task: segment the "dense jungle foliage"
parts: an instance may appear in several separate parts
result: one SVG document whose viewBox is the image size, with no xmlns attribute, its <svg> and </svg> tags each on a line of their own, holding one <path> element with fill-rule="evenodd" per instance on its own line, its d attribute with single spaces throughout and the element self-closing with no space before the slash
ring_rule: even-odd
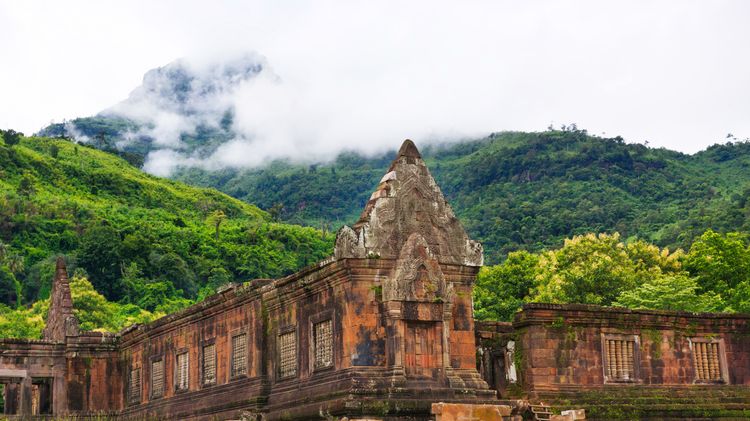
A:
<svg viewBox="0 0 750 421">
<path fill-rule="evenodd" d="M 0 336 L 35 337 L 42 328 L 56 255 L 66 256 L 73 279 L 73 294 L 84 328 L 116 330 L 132 322 L 148 321 L 199 300 L 226 282 L 281 276 L 329 255 L 332 248 L 332 230 L 342 223 L 353 223 L 393 157 L 393 152 L 374 158 L 346 152 L 327 164 L 301 165 L 278 161 L 260 169 L 207 172 L 184 168 L 175 178 L 219 189 L 265 208 L 268 212 L 215 191 L 153 177 L 138 170 L 139 156 L 118 150 L 103 136 L 90 147 L 62 139 L 23 136 L 6 130 L 0 143 L 0 303 Z M 594 137 L 574 128 L 536 133 L 500 133 L 479 140 L 421 148 L 427 164 L 471 236 L 483 242 L 488 263 L 478 278 L 475 299 L 477 318 L 508 320 L 524 301 L 572 302 L 693 311 L 750 311 L 750 253 L 746 234 L 750 229 L 750 146 L 746 141 L 714 146 L 694 155 L 624 143 L 622 139 Z M 314 225 L 322 230 L 283 224 L 277 220 Z"/>
<path fill-rule="evenodd" d="M 501 320 L 509 321 L 524 302 L 568 303 L 580 303 L 643 309 L 675 310 L 697 312 L 737 312 L 750 313 L 750 242 L 747 234 L 735 233 L 720 234 L 710 230 L 702 234 L 685 253 L 682 249 L 671 251 L 640 240 L 623 242 L 618 234 L 588 234 L 567 239 L 561 248 L 537 253 L 522 251 L 511 252 L 502 264 L 482 268 L 475 289 L 475 316 L 480 319 Z"/>
<path fill-rule="evenodd" d="M 126 323 L 177 310 L 211 293 L 222 284 L 286 275 L 330 255 L 334 235 L 314 229 L 275 222 L 266 212 L 212 189 L 198 188 L 148 175 L 116 156 L 65 140 L 36 137 L 26 138 L 12 131 L 1 131 L 0 147 L 0 326 L 19 325 L 11 336 L 24 336 L 28 331 L 18 323 L 23 317 L 43 314 L 44 304 L 29 305 L 48 298 L 57 255 L 65 256 L 70 270 L 80 282 L 74 286 L 88 304 L 80 303 L 83 308 L 95 308 L 104 314 L 91 327 L 117 329 Z M 9 335 L 0 327 L 0 337 Z M 92 305 L 98 300 L 107 305 Z"/>
<path fill-rule="evenodd" d="M 603 138 L 588 135 L 584 130 L 567 128 L 537 133 L 510 132 L 495 134 L 483 139 L 439 146 L 422 146 L 421 152 L 432 173 L 472 238 L 483 242 L 487 262 L 500 263 L 509 252 L 519 250 L 537 251 L 562 245 L 563 239 L 590 232 L 618 232 L 626 239 L 639 238 L 662 247 L 686 248 L 708 228 L 720 232 L 750 230 L 750 143 L 738 142 L 714 146 L 694 155 L 626 143 L 620 138 Z M 355 222 L 368 197 L 393 158 L 394 151 L 381 156 L 368 158 L 354 153 L 344 153 L 328 164 L 300 165 L 277 161 L 264 168 L 241 170 L 228 169 L 212 172 L 195 169 L 183 169 L 174 177 L 191 184 L 213 187 L 279 215 L 284 221 L 321 227 L 335 227 Z"/>
</svg>

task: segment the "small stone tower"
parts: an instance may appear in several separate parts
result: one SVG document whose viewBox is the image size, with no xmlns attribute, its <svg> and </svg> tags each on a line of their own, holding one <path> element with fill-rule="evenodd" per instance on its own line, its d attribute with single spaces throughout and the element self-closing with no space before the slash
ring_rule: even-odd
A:
<svg viewBox="0 0 750 421">
<path fill-rule="evenodd" d="M 350 227 L 343 227 L 337 234 L 334 253 L 336 259 L 375 259 L 390 263 L 379 272 L 377 278 L 381 283 L 386 339 L 387 364 L 394 374 L 394 383 L 418 388 L 430 383 L 432 388 L 446 387 L 463 390 L 479 399 L 492 397 L 487 385 L 479 376 L 476 370 L 471 291 L 476 274 L 483 263 L 483 252 L 481 244 L 470 239 L 437 185 L 413 142 L 407 139 L 402 145 L 397 156 L 371 196 L 357 223 Z"/>
<path fill-rule="evenodd" d="M 63 257 L 58 257 L 56 264 L 56 271 L 51 290 L 51 299 L 46 326 L 43 332 L 43 339 L 51 341 L 64 342 L 67 336 L 79 336 L 79 328 L 78 321 L 73 312 L 73 306 L 68 276 L 66 267 Z"/>
</svg>

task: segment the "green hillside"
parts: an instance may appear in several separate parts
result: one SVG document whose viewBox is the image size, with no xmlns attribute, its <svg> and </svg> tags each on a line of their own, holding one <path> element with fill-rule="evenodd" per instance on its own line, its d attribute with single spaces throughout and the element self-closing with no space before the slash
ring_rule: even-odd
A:
<svg viewBox="0 0 750 421">
<path fill-rule="evenodd" d="M 86 278 L 111 302 L 129 303 L 150 311 L 182 306 L 228 282 L 240 282 L 255 278 L 283 276 L 331 254 L 333 236 L 311 228 L 277 223 L 264 211 L 212 189 L 198 188 L 148 175 L 116 156 L 64 140 L 36 137 L 16 139 L 6 132 L 4 141 L 0 139 L 0 303 L 10 306 L 35 302 L 48 297 L 55 256 L 65 255 L 70 271 Z"/>
<path fill-rule="evenodd" d="M 555 130 L 538 133 L 503 132 L 482 139 L 438 146 L 422 146 L 421 151 L 435 178 L 472 237 L 482 241 L 489 262 L 499 262 L 511 251 L 521 249 L 534 251 L 561 246 L 564 238 L 591 232 L 619 232 L 625 238 L 640 238 L 663 247 L 686 247 L 709 227 L 720 232 L 749 230 L 750 144 L 743 142 L 713 147 L 694 155 L 622 142 L 621 138 L 592 137 L 582 130 Z M 354 222 L 370 194 L 392 159 L 392 152 L 376 157 L 365 157 L 352 153 L 341 154 L 331 164 L 301 165 L 278 161 L 264 168 L 244 170 L 229 169 L 213 172 L 196 169 L 183 169 L 173 177 L 191 184 L 214 187 L 242 200 L 279 213 L 284 221 L 321 227 L 333 227 Z"/>
</svg>

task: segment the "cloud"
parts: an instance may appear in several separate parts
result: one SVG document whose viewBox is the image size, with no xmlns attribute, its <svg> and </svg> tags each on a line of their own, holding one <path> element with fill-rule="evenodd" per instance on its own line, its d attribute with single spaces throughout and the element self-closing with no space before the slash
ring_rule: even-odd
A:
<svg viewBox="0 0 750 421">
<path fill-rule="evenodd" d="M 0 101 L 0 124 L 32 132 L 51 120 L 92 115 L 127 97 L 146 71 L 183 56 L 192 73 L 206 74 L 221 71 L 215 65 L 254 51 L 264 56 L 265 67 L 258 77 L 225 86 L 180 108 L 172 102 L 154 102 L 146 89 L 118 111 L 153 121 L 143 134 L 153 135 L 162 151 L 149 157 L 148 169 L 166 175 L 174 165 L 225 166 L 254 166 L 279 156 L 307 160 L 327 158 L 346 148 L 372 153 L 395 147 L 406 137 L 421 145 L 437 138 L 457 138 L 504 130 L 542 130 L 550 124 L 575 123 L 591 132 L 692 152 L 724 139 L 728 131 L 741 138 L 750 136 L 750 77 L 750 56 L 744 53 L 750 38 L 750 28 L 744 20 L 750 13 L 750 3 L 742 0 L 700 1 L 467 1 L 366 2 L 362 1 L 225 2 L 209 7 L 202 1 L 138 1 L 102 6 L 88 2 L 0 2 L 0 44 L 8 61 L 23 65 L 0 67 L 0 92 L 13 101 Z M 234 110 L 233 137 L 197 156 L 180 140 L 180 133 L 192 133 L 202 125 L 216 125 L 227 106 Z"/>
</svg>

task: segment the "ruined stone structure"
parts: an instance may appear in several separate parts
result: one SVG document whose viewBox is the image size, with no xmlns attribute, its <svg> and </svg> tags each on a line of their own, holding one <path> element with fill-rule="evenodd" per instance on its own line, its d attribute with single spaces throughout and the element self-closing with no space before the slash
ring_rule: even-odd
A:
<svg viewBox="0 0 750 421">
<path fill-rule="evenodd" d="M 104 414 L 124 420 L 150 418 L 206 420 L 261 416 L 265 419 L 316 419 L 330 417 L 406 419 L 430 419 L 432 402 L 495 403 L 495 394 L 477 372 L 474 324 L 472 313 L 472 285 L 482 262 L 482 246 L 470 240 L 444 198 L 411 140 L 405 142 L 354 226 L 342 228 L 337 235 L 334 256 L 288 277 L 274 280 L 255 280 L 243 286 L 229 286 L 203 302 L 146 325 L 135 325 L 115 335 L 78 331 L 63 261 L 59 261 L 48 321 L 43 340 L 0 340 L 0 382 L 4 383 L 5 412 L 19 414 Z"/>
<path fill-rule="evenodd" d="M 284 278 L 226 286 L 205 301 L 146 325 L 134 325 L 116 334 L 81 331 L 75 318 L 65 266 L 59 259 L 47 323 L 42 340 L 0 340 L 0 382 L 3 386 L 4 412 L 10 416 L 75 416 L 127 420 L 154 419 L 205 420 L 252 419 L 447 420 L 509 420 L 547 404 L 564 409 L 585 407 L 589 419 L 689 419 L 696 413 L 750 418 L 750 316 L 695 314 L 539 304 L 527 304 L 512 323 L 473 321 L 472 287 L 482 262 L 482 246 L 468 238 L 411 141 L 406 141 L 365 207 L 357 223 L 338 232 L 333 257 Z"/>
<path fill-rule="evenodd" d="M 726 314 L 701 314 L 648 310 L 633 310 L 583 305 L 527 304 L 516 316 L 513 323 L 493 322 L 478 322 L 476 331 L 479 354 L 479 369 L 486 380 L 503 398 L 522 397 L 534 403 L 542 402 L 559 408 L 586 408 L 588 419 L 715 419 L 725 417 L 750 420 L 750 315 Z"/>
</svg>

